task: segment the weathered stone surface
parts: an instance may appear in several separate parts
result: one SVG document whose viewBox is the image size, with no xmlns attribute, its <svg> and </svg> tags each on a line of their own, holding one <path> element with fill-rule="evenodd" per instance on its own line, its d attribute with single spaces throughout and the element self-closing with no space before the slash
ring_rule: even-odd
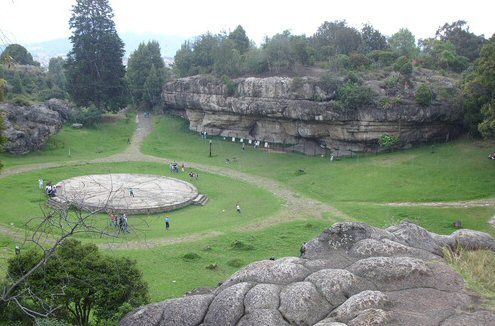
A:
<svg viewBox="0 0 495 326">
<path fill-rule="evenodd" d="M 272 284 L 258 284 L 251 289 L 246 295 L 244 301 L 245 308 L 246 314 L 258 309 L 278 309 L 280 302 L 279 298 L 280 288 L 279 286 Z"/>
<path fill-rule="evenodd" d="M 341 110 L 335 100 L 335 92 L 322 90 L 317 79 L 309 77 L 298 78 L 297 82 L 288 77 L 248 78 L 234 79 L 236 86 L 235 92 L 230 91 L 222 80 L 211 77 L 193 76 L 172 81 L 164 84 L 162 95 L 167 110 L 178 112 L 190 121 L 190 130 L 206 131 L 211 135 L 217 135 L 289 144 L 295 144 L 307 141 L 325 145 L 341 155 L 355 151 L 366 151 L 377 147 L 379 137 L 385 133 L 399 136 L 403 146 L 436 140 L 444 140 L 459 133 L 458 125 L 461 120 L 461 113 L 446 103 L 435 102 L 428 108 L 419 107 L 414 100 L 404 99 L 402 104 L 391 111 L 372 105 L 354 110 Z"/>
<path fill-rule="evenodd" d="M 181 298 L 147 306 L 128 315 L 122 320 L 121 325 L 235 325 L 316 325 L 320 326 L 417 325 L 493 325 L 495 318 L 495 312 L 482 309 L 480 300 L 465 288 L 465 283 L 461 276 L 445 263 L 441 255 L 441 248 L 446 245 L 462 244 L 467 248 L 491 249 L 495 240 L 488 234 L 466 230 L 458 231 L 449 236 L 439 236 L 409 222 L 383 230 L 361 223 L 338 223 L 307 243 L 302 258 L 290 257 L 254 263 L 237 272 L 228 280 L 210 294 L 201 296 L 203 305 Z M 190 311 L 197 317 L 193 321 L 182 321 L 182 316 Z M 171 320 L 167 313 L 177 311 L 178 316 Z"/>
<path fill-rule="evenodd" d="M 206 313 L 208 306 L 213 299 L 213 295 L 195 295 L 166 301 L 156 304 L 152 304 L 144 307 L 128 315 L 119 323 L 126 326 L 139 325 L 192 325 L 198 325 L 203 319 Z"/>
<path fill-rule="evenodd" d="M 289 325 L 283 318 L 279 311 L 275 309 L 259 309 L 245 314 L 236 326 L 254 326 L 252 325 L 261 326 L 279 326 Z"/>
<path fill-rule="evenodd" d="M 243 282 L 243 283 L 235 284 L 216 295 L 212 302 L 204 319 L 204 325 L 236 325 L 236 324 L 244 314 L 244 296 L 252 286 L 252 284 Z"/>
<path fill-rule="evenodd" d="M 347 322 L 353 319 L 357 316 L 364 311 L 368 309 L 378 309 L 385 308 L 390 306 L 390 302 L 386 294 L 379 291 L 366 290 L 357 294 L 352 296 L 330 314 L 330 317 L 334 318 L 338 321 Z"/>
<path fill-rule="evenodd" d="M 291 323 L 298 325 L 312 325 L 325 317 L 330 310 L 330 304 L 320 294 L 312 283 L 308 282 L 298 282 L 289 285 L 283 288 L 280 294 L 280 306 L 279 310 L 285 318 L 287 320 Z"/>
<path fill-rule="evenodd" d="M 287 284 L 299 281 L 301 281 L 310 274 L 309 270 L 301 264 L 295 263 L 281 259 L 273 261 L 268 260 L 257 262 L 249 265 L 235 274 L 223 284 L 221 288 L 227 287 L 237 283 L 244 282 L 269 283 L 278 284 Z"/>
<path fill-rule="evenodd" d="M 8 141 L 5 147 L 5 151 L 15 154 L 25 154 L 29 152 L 41 149 L 47 142 L 50 137 L 58 132 L 62 128 L 63 118 L 57 110 L 52 110 L 49 104 L 41 104 L 26 106 L 21 106 L 5 103 L 0 104 L 0 113 L 3 112 L 6 117 L 5 122 L 6 128 L 5 135 Z M 52 104 L 53 108 L 56 105 Z M 60 105 L 63 104 L 56 102 Z"/>
</svg>

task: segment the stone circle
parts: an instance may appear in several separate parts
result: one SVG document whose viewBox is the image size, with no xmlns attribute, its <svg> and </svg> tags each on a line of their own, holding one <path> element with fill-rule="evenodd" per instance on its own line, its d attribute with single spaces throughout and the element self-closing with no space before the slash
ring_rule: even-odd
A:
<svg viewBox="0 0 495 326">
<path fill-rule="evenodd" d="M 86 211 L 101 211 L 131 214 L 143 214 L 156 213 L 174 210 L 192 204 L 194 199 L 199 195 L 197 188 L 192 184 L 178 179 L 148 174 L 122 174 L 100 174 L 80 176 L 64 180 L 57 183 L 57 196 L 50 201 L 69 206 L 74 206 Z M 131 195 L 131 188 L 134 196 Z"/>
</svg>

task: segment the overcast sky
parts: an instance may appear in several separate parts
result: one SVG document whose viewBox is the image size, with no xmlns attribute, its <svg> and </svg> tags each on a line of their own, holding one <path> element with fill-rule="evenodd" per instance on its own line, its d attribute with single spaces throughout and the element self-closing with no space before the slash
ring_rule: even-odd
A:
<svg viewBox="0 0 495 326">
<path fill-rule="evenodd" d="M 370 23 L 386 35 L 391 35 L 402 27 L 407 27 L 419 38 L 431 37 L 439 25 L 461 19 L 468 21 L 472 32 L 490 37 L 495 31 L 495 0 L 472 0 L 468 1 L 448 0 L 420 0 L 410 1 L 388 0 L 343 0 L 337 1 L 325 0 L 201 0 L 197 1 L 187 0 L 109 0 L 114 12 L 118 33 L 131 32 L 138 33 L 147 32 L 192 37 L 209 31 L 216 32 L 233 30 L 238 24 L 242 25 L 250 38 L 258 44 L 266 37 L 287 29 L 293 33 L 311 35 L 322 22 L 344 19 L 351 25 L 359 28 L 365 23 Z M 68 22 L 74 0 L 0 0 L 0 30 L 9 41 L 23 44 L 39 42 L 69 36 Z"/>
</svg>

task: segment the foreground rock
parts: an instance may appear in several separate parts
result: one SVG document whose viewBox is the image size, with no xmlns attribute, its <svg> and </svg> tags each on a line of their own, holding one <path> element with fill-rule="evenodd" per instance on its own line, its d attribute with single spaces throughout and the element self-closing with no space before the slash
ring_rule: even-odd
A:
<svg viewBox="0 0 495 326">
<path fill-rule="evenodd" d="M 348 326 L 384 325 L 495 325 L 495 313 L 482 309 L 473 294 L 466 290 L 464 280 L 443 261 L 441 248 L 445 246 L 454 246 L 458 243 L 467 245 L 472 249 L 484 249 L 495 250 L 495 240 L 486 233 L 467 230 L 458 231 L 449 236 L 439 236 L 409 222 L 383 230 L 361 223 L 339 223 L 324 231 L 322 235 L 304 245 L 301 258 L 286 258 L 256 262 L 240 270 L 220 286 L 209 293 L 186 296 L 143 307 L 127 315 L 121 322 L 121 326 L 140 325 L 249 325 L 262 326 L 289 325 Z"/>
<path fill-rule="evenodd" d="M 8 152 L 14 154 L 24 154 L 41 149 L 47 142 L 50 137 L 58 132 L 63 127 L 63 121 L 68 119 L 70 109 L 68 103 L 60 100 L 52 99 L 43 104 L 39 104 L 27 106 L 22 106 L 5 103 L 0 105 L 0 113 L 4 113 L 6 128 L 5 135 L 8 141 L 4 149 Z"/>
<path fill-rule="evenodd" d="M 252 77 L 235 79 L 229 88 L 223 81 L 210 76 L 194 76 L 171 81 L 164 85 L 162 94 L 167 111 L 178 113 L 190 121 L 190 129 L 198 132 L 205 131 L 212 135 L 217 135 L 285 144 L 298 144 L 293 148 L 310 154 L 319 154 L 324 146 L 337 155 L 345 155 L 355 151 L 370 151 L 379 150 L 378 141 L 383 134 L 400 136 L 400 147 L 407 147 L 413 144 L 435 141 L 443 141 L 457 135 L 460 131 L 459 124 L 463 115 L 446 101 L 434 101 L 431 106 L 426 108 L 418 106 L 414 100 L 414 96 L 402 99 L 400 104 L 389 108 L 380 107 L 380 101 L 386 102 L 391 100 L 385 95 L 384 80 L 375 80 L 365 83 L 377 93 L 376 103 L 355 109 L 344 109 L 337 102 L 335 89 L 325 89 L 318 80 L 310 77 L 297 78 L 279 77 L 257 78 Z M 451 89 L 456 81 L 425 75 L 423 81 L 435 82 L 439 89 Z M 423 80 L 419 80 L 415 84 L 415 89 Z"/>
</svg>

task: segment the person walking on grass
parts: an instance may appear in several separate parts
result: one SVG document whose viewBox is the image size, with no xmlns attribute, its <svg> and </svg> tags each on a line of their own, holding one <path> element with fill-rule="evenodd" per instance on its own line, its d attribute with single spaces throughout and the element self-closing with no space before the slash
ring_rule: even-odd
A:
<svg viewBox="0 0 495 326">
<path fill-rule="evenodd" d="M 165 222 L 166 230 L 169 230 L 170 228 L 170 224 L 171 220 L 170 217 L 166 216 L 165 218 Z"/>
<path fill-rule="evenodd" d="M 236 210 L 239 215 L 241 213 L 241 209 L 239 204 L 237 202 L 236 206 Z"/>
</svg>

